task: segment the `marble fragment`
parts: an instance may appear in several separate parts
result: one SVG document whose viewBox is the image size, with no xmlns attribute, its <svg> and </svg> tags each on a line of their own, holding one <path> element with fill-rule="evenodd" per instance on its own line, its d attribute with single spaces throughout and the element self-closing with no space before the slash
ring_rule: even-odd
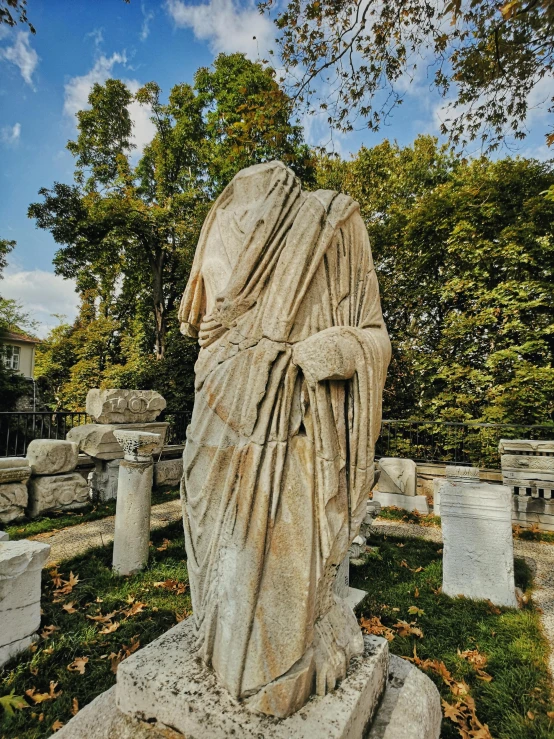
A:
<svg viewBox="0 0 554 739">
<path fill-rule="evenodd" d="M 380 472 L 376 488 L 378 492 L 409 496 L 415 496 L 417 491 L 417 467 L 414 461 L 410 459 L 398 458 L 381 458 L 378 463 Z"/>
<path fill-rule="evenodd" d="M 422 515 L 426 515 L 430 512 L 426 496 L 418 495 L 412 496 L 378 491 L 373 490 L 373 500 L 380 503 L 381 507 L 396 507 L 409 512 L 416 512 Z"/>
<path fill-rule="evenodd" d="M 514 560 L 512 530 L 512 495 L 510 489 L 504 486 L 482 483 L 475 484 L 447 481 L 440 487 L 440 512 L 444 544 L 442 592 L 453 597 L 461 595 L 467 598 L 489 600 L 496 605 L 502 606 L 517 607 L 514 578 Z"/>
<path fill-rule="evenodd" d="M 79 450 L 78 445 L 70 441 L 64 440 L 36 439 L 29 443 L 27 450 L 27 459 L 32 471 L 32 475 L 52 475 L 73 472 L 77 466 Z"/>
<path fill-rule="evenodd" d="M 151 390 L 105 389 L 94 388 L 88 392 L 86 400 L 86 412 L 99 424 L 148 423 L 155 421 L 166 406 L 166 401 L 158 392 Z"/>
<path fill-rule="evenodd" d="M 155 464 L 154 481 L 155 488 L 169 487 L 178 488 L 180 484 L 183 472 L 183 462 L 182 457 L 174 459 L 166 459 L 159 461 Z"/>
<path fill-rule="evenodd" d="M 75 427 L 68 432 L 67 438 L 78 444 L 80 450 L 92 457 L 105 460 L 123 459 L 123 452 L 114 435 L 114 431 L 122 429 L 137 431 L 143 431 L 160 435 L 161 440 L 155 452 L 159 453 L 163 447 L 169 422 L 156 422 L 151 423 L 115 424 L 87 424 Z"/>
<path fill-rule="evenodd" d="M 28 486 L 29 493 L 28 512 L 29 517 L 36 517 L 48 511 L 55 510 L 72 510 L 86 506 L 89 501 L 89 490 L 87 482 L 78 472 L 32 477 Z"/>
<path fill-rule="evenodd" d="M 0 484 L 0 522 L 4 523 L 8 523 L 23 517 L 28 500 L 28 492 L 27 485 L 21 482 Z"/>
<path fill-rule="evenodd" d="M 13 482 L 25 483 L 31 475 L 31 470 L 25 457 L 7 457 L 0 460 L 0 485 Z"/>
</svg>

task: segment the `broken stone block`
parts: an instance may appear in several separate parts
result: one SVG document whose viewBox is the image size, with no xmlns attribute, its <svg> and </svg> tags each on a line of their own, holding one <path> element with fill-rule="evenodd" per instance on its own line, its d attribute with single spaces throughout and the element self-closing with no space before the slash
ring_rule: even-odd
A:
<svg viewBox="0 0 554 739">
<path fill-rule="evenodd" d="M 171 487 L 178 488 L 180 484 L 183 472 L 183 463 L 182 456 L 178 458 L 174 459 L 161 460 L 155 464 L 154 475 L 154 484 L 156 488 L 167 487 Z"/>
<path fill-rule="evenodd" d="M 91 498 L 95 501 L 99 500 L 104 502 L 109 500 L 113 500 L 117 498 L 118 479 L 120 460 L 105 460 L 95 459 L 95 468 L 89 473 L 88 478 Z"/>
<path fill-rule="evenodd" d="M 9 540 L 9 535 L 8 533 L 4 531 L 0 531 L 0 542 Z"/>
<path fill-rule="evenodd" d="M 86 402 L 86 411 L 98 424 L 131 423 L 146 423 L 153 422 L 166 407 L 166 401 L 157 391 L 149 390 L 108 389 L 103 390 L 96 388 L 88 392 Z"/>
<path fill-rule="evenodd" d="M 373 490 L 373 500 L 380 503 L 382 507 L 396 507 L 409 512 L 415 512 L 425 516 L 430 512 L 426 496 L 418 495 L 412 496 L 378 491 Z"/>
<path fill-rule="evenodd" d="M 51 475 L 72 472 L 77 466 L 79 450 L 78 445 L 70 441 L 64 440 L 36 439 L 31 441 L 27 449 L 27 459 L 31 468 L 33 475 Z"/>
<path fill-rule="evenodd" d="M 447 480 L 440 488 L 440 510 L 444 543 L 442 592 L 452 597 L 461 596 L 474 599 L 490 600 L 494 605 L 517 607 L 514 578 L 514 560 L 512 530 L 512 494 L 508 487 L 483 483 L 474 484 Z"/>
<path fill-rule="evenodd" d="M 123 450 L 114 437 L 114 430 L 128 430 L 149 432 L 160 435 L 161 440 L 154 453 L 159 453 L 163 447 L 169 422 L 153 422 L 153 423 L 121 424 L 86 424 L 72 428 L 67 435 L 67 439 L 73 441 L 78 444 L 81 451 L 95 458 L 109 460 L 123 458 Z"/>
<path fill-rule="evenodd" d="M 377 491 L 387 493 L 399 494 L 407 496 L 415 496 L 417 489 L 417 467 L 414 461 L 410 459 L 396 458 L 381 458 L 378 463 L 380 472 L 376 487 Z"/>
<path fill-rule="evenodd" d="M 5 663 L 19 652 L 28 647 L 33 640 L 33 636 L 40 624 L 41 570 L 49 556 L 50 546 L 41 542 L 23 540 L 12 542 L 0 542 L 0 625 L 0 665 Z"/>
<path fill-rule="evenodd" d="M 78 472 L 52 476 L 42 476 L 31 478 L 29 485 L 29 495 L 28 516 L 37 517 L 47 511 L 60 509 L 69 510 L 80 508 L 88 504 L 88 484 Z"/>
<path fill-rule="evenodd" d="M 24 516 L 24 511 L 27 505 L 28 499 L 28 489 L 26 484 L 20 482 L 16 483 L 0 484 L 0 522 L 4 523 L 8 523 Z"/>
<path fill-rule="evenodd" d="M 26 458 L 22 457 L 8 457 L 0 459 L 0 484 L 3 484 L 13 482 L 26 482 L 32 473 Z"/>
</svg>

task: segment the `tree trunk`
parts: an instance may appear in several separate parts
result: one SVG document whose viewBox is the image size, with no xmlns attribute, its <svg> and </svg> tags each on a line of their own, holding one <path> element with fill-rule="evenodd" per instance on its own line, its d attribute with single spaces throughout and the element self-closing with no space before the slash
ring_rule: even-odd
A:
<svg viewBox="0 0 554 739">
<path fill-rule="evenodd" d="M 160 248 L 156 253 L 151 263 L 153 280 L 153 301 L 155 324 L 155 352 L 157 361 L 163 359 L 165 351 L 165 342 L 167 327 L 165 299 L 164 300 L 163 285 L 164 253 Z"/>
</svg>

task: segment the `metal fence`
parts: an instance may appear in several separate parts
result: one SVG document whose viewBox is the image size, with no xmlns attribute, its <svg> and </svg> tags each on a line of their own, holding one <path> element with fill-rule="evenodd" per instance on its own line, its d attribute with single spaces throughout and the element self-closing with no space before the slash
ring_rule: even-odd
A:
<svg viewBox="0 0 554 739">
<path fill-rule="evenodd" d="M 76 412 L 60 411 L 58 412 L 0 412 L 0 457 L 13 456 L 25 456 L 28 444 L 34 439 L 65 439 L 67 432 L 73 427 L 93 421 L 85 412 Z"/>
<path fill-rule="evenodd" d="M 498 447 L 501 438 L 512 439 L 554 439 L 554 423 L 541 425 L 500 424 L 469 422 L 464 423 L 416 420 L 412 421 L 398 420 L 383 420 L 380 437 L 376 446 L 376 457 L 399 457 L 410 458 L 419 463 L 450 463 L 477 466 L 481 468 L 500 469 L 500 458 Z"/>
<path fill-rule="evenodd" d="M 519 438 L 554 439 L 554 423 L 540 425 L 492 424 L 469 422 L 463 423 L 421 420 L 387 420 L 382 421 L 381 434 L 376 446 L 376 457 L 407 457 L 417 462 L 469 464 L 483 468 L 500 469 L 498 445 L 500 438 Z M 53 412 L 10 412 L 0 413 L 0 456 L 25 456 L 28 444 L 33 438 L 64 439 L 68 431 L 75 426 L 93 422 L 85 412 Z M 191 409 L 174 412 L 165 411 L 159 419 L 169 422 L 166 444 L 185 444 L 186 430 L 192 415 Z"/>
</svg>

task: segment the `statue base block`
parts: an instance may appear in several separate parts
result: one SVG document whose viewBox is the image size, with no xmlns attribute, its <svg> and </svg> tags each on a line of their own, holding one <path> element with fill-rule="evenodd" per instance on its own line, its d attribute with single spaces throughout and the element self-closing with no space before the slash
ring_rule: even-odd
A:
<svg viewBox="0 0 554 739">
<path fill-rule="evenodd" d="M 372 636 L 364 637 L 365 651 L 362 656 L 352 659 L 348 674 L 335 691 L 323 697 L 315 696 L 298 712 L 284 720 L 252 713 L 231 699 L 227 691 L 217 684 L 214 673 L 205 667 L 193 652 L 193 623 L 188 618 L 120 664 L 115 687 L 105 692 L 78 713 L 56 736 L 62 739 L 217 739 L 236 737 L 243 739 L 361 739 L 438 739 L 440 733 L 441 711 L 438 691 L 430 679 L 408 662 L 389 654 L 387 640 Z"/>
<path fill-rule="evenodd" d="M 375 491 L 374 489 L 373 496 L 373 500 L 379 502 L 383 508 L 393 506 L 411 512 L 417 512 L 423 515 L 428 515 L 429 509 L 427 499 L 425 495 L 418 495 L 412 496 L 394 493 Z"/>
</svg>

